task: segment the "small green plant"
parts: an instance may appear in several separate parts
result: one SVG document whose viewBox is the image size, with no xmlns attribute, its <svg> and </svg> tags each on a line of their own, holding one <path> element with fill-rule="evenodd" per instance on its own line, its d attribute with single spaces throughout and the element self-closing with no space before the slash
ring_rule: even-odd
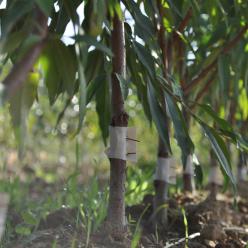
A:
<svg viewBox="0 0 248 248">
<path fill-rule="evenodd" d="M 133 236 L 131 244 L 131 248 L 135 248 L 138 247 L 139 242 L 142 234 L 142 229 L 140 225 L 141 220 L 145 213 L 148 209 L 151 206 L 149 205 L 148 204 L 141 214 L 139 218 L 137 223 L 136 224 L 135 230 Z"/>
<path fill-rule="evenodd" d="M 188 223 L 185 211 L 184 207 L 183 209 L 182 207 L 181 211 L 183 215 L 183 219 L 185 230 L 185 248 L 188 248 L 188 241 L 189 237 L 188 230 Z"/>
</svg>

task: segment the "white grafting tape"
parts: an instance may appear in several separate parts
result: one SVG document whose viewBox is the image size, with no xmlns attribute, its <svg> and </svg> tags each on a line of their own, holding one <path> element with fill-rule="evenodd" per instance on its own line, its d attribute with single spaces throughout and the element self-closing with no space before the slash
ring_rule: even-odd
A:
<svg viewBox="0 0 248 248">
<path fill-rule="evenodd" d="M 176 184 L 176 171 L 175 162 L 174 158 L 170 157 L 171 158 L 166 158 L 158 157 L 157 161 L 157 165 L 154 177 L 155 180 L 160 180 L 166 182 L 170 184 Z"/>
<path fill-rule="evenodd" d="M 127 132 L 127 160 L 133 162 L 137 162 L 137 153 L 136 142 L 137 144 L 136 135 L 136 128 L 134 127 L 128 127 Z"/>
<path fill-rule="evenodd" d="M 107 152 L 108 157 L 111 158 L 115 158 L 119 159 L 126 160 L 127 152 L 127 144 L 126 140 L 127 136 L 127 127 L 115 127 L 111 126 L 109 127 L 110 141 L 110 146 Z"/>
<path fill-rule="evenodd" d="M 219 185 L 223 185 L 223 177 L 221 173 L 220 168 L 217 166 L 213 166 L 210 168 L 209 175 L 209 183 L 213 183 Z"/>
<path fill-rule="evenodd" d="M 115 127 L 111 126 L 109 127 L 110 139 L 110 147 L 107 149 L 106 154 L 107 154 L 109 158 L 113 158 L 132 161 L 132 162 L 136 162 L 137 160 L 136 141 L 137 143 L 136 136 L 136 128 L 134 127 L 126 128 L 128 127 Z"/>
<path fill-rule="evenodd" d="M 1 239 L 1 238 L 4 232 L 5 221 L 8 207 L 9 200 L 9 196 L 5 193 L 0 193 L 0 241 Z"/>
<path fill-rule="evenodd" d="M 188 155 L 186 162 L 186 166 L 184 172 L 184 174 L 188 174 L 189 175 L 194 176 L 194 170 L 193 161 L 193 157 L 190 153 L 190 155 Z"/>
<path fill-rule="evenodd" d="M 247 178 L 247 167 L 245 166 L 241 166 L 243 167 L 238 167 L 237 174 L 237 180 L 240 181 L 245 181 Z"/>
</svg>

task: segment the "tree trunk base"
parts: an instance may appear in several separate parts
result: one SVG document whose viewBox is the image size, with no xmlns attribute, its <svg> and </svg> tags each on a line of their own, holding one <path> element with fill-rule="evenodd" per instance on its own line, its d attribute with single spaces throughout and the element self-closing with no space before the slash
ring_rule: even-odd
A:
<svg viewBox="0 0 248 248">
<path fill-rule="evenodd" d="M 218 190 L 219 186 L 218 185 L 214 183 L 210 183 L 210 191 L 209 198 L 214 199 L 216 200 L 217 198 Z"/>
<path fill-rule="evenodd" d="M 194 193 L 195 189 L 194 179 L 192 175 L 188 174 L 183 174 L 183 189 L 186 193 L 186 191 L 193 193 Z"/>
<path fill-rule="evenodd" d="M 110 231 L 114 236 L 118 236 L 119 233 L 123 233 L 127 228 L 127 223 L 125 215 L 125 202 L 124 204 L 125 195 L 126 163 L 126 161 L 118 159 L 110 159 L 110 185 L 109 202 L 107 220 Z"/>
<path fill-rule="evenodd" d="M 151 219 L 154 229 L 156 228 L 166 230 L 168 226 L 168 185 L 166 182 L 159 180 L 154 180 L 155 195 L 153 201 L 153 214 L 151 218 Z"/>
</svg>

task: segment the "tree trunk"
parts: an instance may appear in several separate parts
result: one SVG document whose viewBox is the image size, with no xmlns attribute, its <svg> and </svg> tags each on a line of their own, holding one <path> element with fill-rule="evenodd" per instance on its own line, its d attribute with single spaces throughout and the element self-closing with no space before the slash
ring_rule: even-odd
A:
<svg viewBox="0 0 248 248">
<path fill-rule="evenodd" d="M 119 82 L 116 76 L 116 73 L 125 76 L 126 63 L 125 54 L 125 45 L 124 28 L 123 23 L 115 13 L 113 21 L 113 29 L 111 37 L 112 49 L 114 55 L 113 60 L 113 69 L 111 81 L 112 89 L 112 117 L 111 126 L 128 127 L 128 116 L 124 109 L 124 100 L 122 96 Z M 115 237 L 121 236 L 126 228 L 125 205 L 124 199 L 125 197 L 125 181 L 126 177 L 125 173 L 126 169 L 126 162 L 125 160 L 110 158 L 110 183 L 109 202 L 108 209 L 107 220 L 111 228 L 111 232 Z"/>
<path fill-rule="evenodd" d="M 167 208 L 168 207 L 164 205 L 168 203 L 168 191 L 169 185 L 167 182 L 160 180 L 155 179 L 154 181 L 154 185 L 155 193 L 153 204 L 153 220 L 154 224 L 159 226 L 161 228 L 166 228 L 168 223 Z M 158 157 L 163 158 L 169 158 L 170 152 L 168 151 L 166 146 L 160 136 L 159 138 L 158 151 Z"/>
<path fill-rule="evenodd" d="M 241 152 L 239 152 L 238 164 L 237 173 L 237 183 L 243 182 L 246 181 L 247 172 L 246 163 L 246 154 Z"/>
<path fill-rule="evenodd" d="M 215 199 L 216 199 L 218 191 L 219 185 L 214 182 L 210 182 L 209 184 L 210 190 L 210 198 Z M 216 168 L 216 170 L 218 166 L 216 158 L 214 153 L 212 149 L 210 151 L 210 167 L 212 168 Z"/>
<path fill-rule="evenodd" d="M 195 184 L 193 175 L 189 174 L 184 171 L 183 174 L 183 189 L 184 191 L 193 192 L 195 191 Z M 190 115 L 185 111 L 187 110 L 183 109 L 183 115 L 186 123 L 186 127 L 187 127 L 189 131 L 190 128 Z M 187 158 L 186 159 L 182 159 L 184 162 L 184 169 L 186 168 Z"/>
<path fill-rule="evenodd" d="M 166 228 L 168 222 L 167 211 L 167 207 L 162 206 L 167 203 L 168 199 L 168 188 L 169 186 L 167 182 L 160 180 L 155 179 L 154 182 L 155 194 L 153 202 L 153 223 L 161 228 Z M 158 21 L 158 28 L 157 32 L 160 48 L 162 52 L 163 70 L 163 74 L 164 78 L 168 80 L 168 73 L 170 69 L 172 56 L 171 51 L 172 53 L 171 45 L 166 39 L 165 35 L 166 35 L 164 25 L 163 27 L 162 19 L 164 15 L 163 8 L 160 1 L 157 0 L 157 6 L 160 14 L 160 18 Z M 158 148 L 158 155 L 157 153 L 158 158 L 169 158 L 170 154 L 168 150 L 161 137 L 159 137 Z M 169 119 L 165 115 L 166 121 L 167 130 L 163 130 L 169 134 Z M 165 100 L 163 100 L 163 107 L 166 114 L 166 105 Z M 161 94 L 161 98 L 164 99 L 164 96 L 165 95 Z M 161 91 L 162 92 L 162 88 Z"/>
</svg>

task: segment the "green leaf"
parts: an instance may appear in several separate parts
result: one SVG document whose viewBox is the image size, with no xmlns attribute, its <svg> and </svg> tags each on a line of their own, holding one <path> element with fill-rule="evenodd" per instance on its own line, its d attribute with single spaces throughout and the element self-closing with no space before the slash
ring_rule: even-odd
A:
<svg viewBox="0 0 248 248">
<path fill-rule="evenodd" d="M 147 70 L 152 78 L 154 78 L 155 74 L 154 58 L 152 56 L 145 47 L 140 44 L 136 42 L 133 42 L 134 50 L 138 57 L 140 61 Z"/>
<path fill-rule="evenodd" d="M 4 53 L 11 53 L 17 48 L 18 48 L 21 43 L 24 39 L 26 35 L 25 32 L 21 31 L 15 31 L 17 32 L 10 33 L 6 38 L 6 39 L 1 40 L 0 46 L 1 48 L 1 52 Z"/>
<path fill-rule="evenodd" d="M 174 126 L 175 134 L 179 146 L 180 146 L 184 159 L 189 155 L 193 153 L 194 149 L 194 145 L 188 133 L 186 124 L 182 114 L 178 106 L 171 96 L 165 91 L 164 90 L 164 94 L 167 105 L 168 110 L 170 117 L 172 120 Z"/>
<path fill-rule="evenodd" d="M 135 32 L 139 37 L 143 39 L 147 42 L 151 39 L 156 35 L 155 32 L 152 21 L 144 14 L 142 12 L 140 8 L 136 2 L 132 0 L 130 1 L 124 1 L 124 3 L 131 13 L 135 21 L 135 26 L 134 24 Z"/>
<path fill-rule="evenodd" d="M 102 69 L 104 65 L 103 66 L 104 58 L 104 57 L 101 51 L 95 49 L 95 50 L 92 51 L 88 53 L 86 66 L 85 67 L 85 75 L 87 83 L 91 81 L 101 74 L 102 74 Z M 93 65 L 95 66 L 92 66 Z"/>
<path fill-rule="evenodd" d="M 22 217 L 25 223 L 27 224 L 36 226 L 39 222 L 32 212 L 28 211 L 27 212 L 23 212 L 22 215 Z"/>
<path fill-rule="evenodd" d="M 5 37 L 15 24 L 25 15 L 30 11 L 33 9 L 33 0 L 21 0 L 17 1 L 13 1 L 12 4 L 9 4 L 8 2 L 7 9 L 1 12 L 3 13 L 1 16 L 1 36 L 2 38 Z"/>
<path fill-rule="evenodd" d="M 99 91 L 97 90 L 95 99 L 96 101 L 96 109 L 98 116 L 99 121 L 99 125 L 101 130 L 102 135 L 105 146 L 107 145 L 107 138 L 109 134 L 109 127 L 111 116 L 110 114 L 111 112 L 110 94 L 109 89 L 109 84 L 111 80 L 110 74 L 102 80 Z"/>
<path fill-rule="evenodd" d="M 147 91 L 148 91 L 147 96 L 148 94 L 148 100 L 150 108 L 151 114 L 152 114 L 152 118 L 157 128 L 158 132 L 164 143 L 167 148 L 167 150 L 171 153 L 170 141 L 169 136 L 169 131 L 168 120 L 165 113 L 160 106 L 157 100 L 158 97 L 155 94 L 154 88 L 153 87 L 149 79 L 150 78 L 147 78 L 148 82 L 148 86 Z"/>
<path fill-rule="evenodd" d="M 137 90 L 137 94 L 138 98 L 142 105 L 146 116 L 150 123 L 152 122 L 152 119 L 148 102 L 147 93 L 147 89 L 142 79 L 142 76 L 140 72 L 142 69 L 142 65 L 136 62 L 136 57 L 134 52 L 133 49 L 129 48 L 131 49 L 126 51 L 129 55 L 127 58 L 127 64 L 128 70 L 126 71 L 130 72 L 129 77 L 131 78 L 131 82 L 136 86 Z"/>
<path fill-rule="evenodd" d="M 9 99 L 9 105 L 10 103 L 9 111 L 10 109 L 11 118 L 14 129 L 15 134 L 19 147 L 19 155 L 22 157 L 24 149 L 26 138 L 25 139 L 26 133 L 26 123 L 29 111 L 37 95 L 37 88 L 39 80 L 40 80 L 39 73 L 35 72 L 31 73 L 30 72 L 26 81 L 21 87 L 19 91 L 13 96 Z"/>
<path fill-rule="evenodd" d="M 76 74 L 77 68 L 76 59 L 74 51 L 65 45 L 62 41 L 58 40 L 51 40 L 47 45 L 42 54 L 39 60 L 39 63 L 43 72 L 45 84 L 47 87 L 51 106 L 55 101 L 61 92 L 66 91 L 70 97 L 73 95 L 75 88 Z"/>
<path fill-rule="evenodd" d="M 105 79 L 106 76 L 104 75 L 99 75 L 99 76 L 95 78 L 91 81 L 89 83 L 87 86 L 87 105 L 90 102 L 95 95 L 97 91 L 102 89 L 102 83 Z"/>
<path fill-rule="evenodd" d="M 56 58 L 55 56 L 56 61 L 56 65 L 59 71 L 63 85 L 64 88 L 67 92 L 69 96 L 72 96 L 74 92 L 75 84 L 75 80 L 77 68 L 76 57 L 74 52 L 74 48 L 71 49 L 65 45 L 62 41 L 58 40 L 54 40 L 54 47 L 56 54 Z"/>
<path fill-rule="evenodd" d="M 18 234 L 25 236 L 27 236 L 31 234 L 31 229 L 29 227 L 22 225 L 17 225 L 15 228 L 15 232 Z"/>
<path fill-rule="evenodd" d="M 225 120 L 219 117 L 216 113 L 211 107 L 212 106 L 210 106 L 206 104 L 197 104 L 197 106 L 198 106 L 206 112 L 209 116 L 213 118 L 216 123 L 221 129 L 231 132 L 233 132 L 233 129 L 231 125 Z"/>
<path fill-rule="evenodd" d="M 84 72 L 84 68 L 81 62 L 82 61 L 78 61 L 79 79 L 79 122 L 77 132 L 78 134 L 81 129 L 82 129 L 83 122 L 86 111 L 86 99 L 87 95 L 86 86 L 86 81 Z"/>
<path fill-rule="evenodd" d="M 129 83 L 128 80 L 127 80 L 121 75 L 116 73 L 116 76 L 119 82 L 122 94 L 124 100 L 126 100 L 128 95 L 128 87 Z"/>
<path fill-rule="evenodd" d="M 57 64 L 56 56 L 56 52 L 51 45 L 48 45 L 44 50 L 42 54 L 39 59 L 38 63 L 43 73 L 44 78 L 44 82 L 47 88 L 50 104 L 53 105 L 59 94 L 60 94 L 61 90 L 62 81 L 59 68 Z"/>
<path fill-rule="evenodd" d="M 236 182 L 232 172 L 229 155 L 229 153 L 226 147 L 224 142 L 221 138 L 216 132 L 215 130 L 204 123 L 202 122 L 200 122 L 201 125 L 204 131 L 210 142 L 214 152 L 220 163 L 223 169 L 231 181 L 235 188 L 236 186 Z"/>
<path fill-rule="evenodd" d="M 45 14 L 48 16 L 49 16 L 53 8 L 54 2 L 53 0 L 35 0 L 36 3 L 44 13 Z"/>
</svg>

